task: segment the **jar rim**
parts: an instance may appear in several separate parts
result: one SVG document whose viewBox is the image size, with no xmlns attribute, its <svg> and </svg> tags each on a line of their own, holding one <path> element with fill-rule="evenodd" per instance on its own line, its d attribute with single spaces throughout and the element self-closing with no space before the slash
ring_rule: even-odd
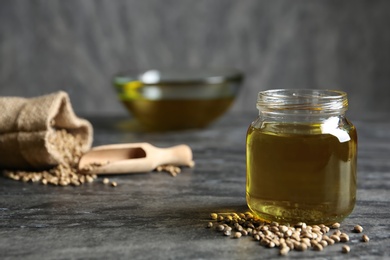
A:
<svg viewBox="0 0 390 260">
<path fill-rule="evenodd" d="M 339 90 L 319 89 L 270 89 L 258 93 L 257 106 L 258 110 L 271 111 L 287 111 L 298 110 L 323 112 L 323 113 L 330 112 L 346 111 L 348 107 L 347 93 Z"/>
</svg>

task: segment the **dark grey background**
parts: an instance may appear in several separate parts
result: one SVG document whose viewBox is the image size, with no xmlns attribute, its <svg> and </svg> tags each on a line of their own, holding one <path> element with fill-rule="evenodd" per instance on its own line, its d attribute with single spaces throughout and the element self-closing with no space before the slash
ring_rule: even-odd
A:
<svg viewBox="0 0 390 260">
<path fill-rule="evenodd" d="M 380 114 L 388 116 L 390 91 L 390 1 L 366 1 L 358 0 L 350 1 L 274 0 L 270 1 L 248 0 L 235 1 L 231 0 L 134 0 L 130 1 L 118 0 L 63 0 L 1 0 L 0 5 L 0 96 L 34 96 L 62 89 L 69 93 L 76 112 L 83 114 L 126 114 L 125 110 L 117 101 L 110 82 L 111 76 L 121 70 L 134 68 L 205 67 L 237 67 L 246 74 L 246 81 L 232 111 L 254 111 L 257 91 L 270 88 L 323 88 L 340 89 L 348 92 L 350 101 L 350 113 L 356 117 L 374 117 Z"/>
</svg>

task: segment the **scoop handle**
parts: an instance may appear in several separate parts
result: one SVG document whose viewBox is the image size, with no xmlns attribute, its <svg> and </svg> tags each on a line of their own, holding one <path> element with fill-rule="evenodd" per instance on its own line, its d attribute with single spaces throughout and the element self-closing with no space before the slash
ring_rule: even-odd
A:
<svg viewBox="0 0 390 260">
<path fill-rule="evenodd" d="M 180 145 L 177 145 L 172 147 L 166 148 L 158 148 L 156 149 L 160 152 L 153 154 L 157 157 L 152 159 L 156 160 L 154 161 L 155 167 L 166 164 L 170 164 L 178 166 L 185 166 L 192 167 L 194 163 L 193 161 L 192 152 L 191 148 L 187 145 L 183 144 Z"/>
</svg>

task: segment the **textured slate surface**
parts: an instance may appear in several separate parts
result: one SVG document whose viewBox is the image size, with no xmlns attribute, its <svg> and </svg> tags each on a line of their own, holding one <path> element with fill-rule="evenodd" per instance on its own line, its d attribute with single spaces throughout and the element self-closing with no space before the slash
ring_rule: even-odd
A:
<svg viewBox="0 0 390 260">
<path fill-rule="evenodd" d="M 0 95 L 34 96 L 62 89 L 70 93 L 76 112 L 84 114 L 127 114 L 117 101 L 110 83 L 111 76 L 119 71 L 136 68 L 203 67 L 222 67 L 233 66 L 243 70 L 247 77 L 244 87 L 233 110 L 252 110 L 258 90 L 273 88 L 321 88 L 342 89 L 350 94 L 352 114 L 361 115 L 368 111 L 381 112 L 390 110 L 390 104 L 387 100 L 390 95 L 390 33 L 388 29 L 390 22 L 390 2 L 386 0 L 339 0 L 322 1 L 300 0 L 293 1 L 277 0 L 270 1 L 254 0 L 235 1 L 231 0 L 166 0 L 128 0 L 69 0 L 65 1 L 53 0 L 1 0 L 0 5 Z"/>
<path fill-rule="evenodd" d="M 95 145 L 120 142 L 149 142 L 159 146 L 167 146 L 183 143 L 189 144 L 193 150 L 197 166 L 192 169 L 186 169 L 175 178 L 163 173 L 151 173 L 111 177 L 120 184 L 115 188 L 103 185 L 100 181 L 78 187 L 57 187 L 17 182 L 0 177 L 0 259 L 213 259 L 279 259 L 277 250 L 263 248 L 248 238 L 237 240 L 227 238 L 205 227 L 210 212 L 246 211 L 245 192 L 245 135 L 247 126 L 255 118 L 248 114 L 230 114 L 206 129 L 167 133 L 139 133 L 119 130 L 117 126 L 125 124 L 117 118 L 96 118 L 92 121 L 95 128 Z M 362 225 L 371 239 L 368 245 L 357 241 L 359 236 L 351 234 L 351 253 L 347 256 L 340 252 L 341 245 L 329 247 L 322 252 L 311 251 L 290 253 L 287 259 L 344 259 L 360 257 L 364 259 L 388 259 L 390 255 L 389 243 L 390 239 L 390 165 L 388 156 L 390 152 L 389 121 L 355 121 L 359 134 L 358 187 L 358 200 L 354 212 L 341 224 L 346 232 L 356 224 Z"/>
</svg>

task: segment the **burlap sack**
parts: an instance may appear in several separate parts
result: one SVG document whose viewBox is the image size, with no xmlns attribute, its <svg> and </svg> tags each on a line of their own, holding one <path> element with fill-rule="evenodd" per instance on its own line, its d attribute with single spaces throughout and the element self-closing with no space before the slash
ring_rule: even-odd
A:
<svg viewBox="0 0 390 260">
<path fill-rule="evenodd" d="M 63 162 L 63 158 L 53 146 L 48 143 L 48 136 L 56 129 L 64 129 L 74 135 L 78 134 L 82 136 L 83 141 L 82 146 L 83 151 L 89 150 L 91 146 L 93 136 L 91 124 L 87 121 L 76 116 L 73 110 L 67 93 L 61 91 L 47 95 L 34 98 L 6 97 L 0 97 L 0 169 L 38 170 L 48 168 L 59 164 Z"/>
</svg>

